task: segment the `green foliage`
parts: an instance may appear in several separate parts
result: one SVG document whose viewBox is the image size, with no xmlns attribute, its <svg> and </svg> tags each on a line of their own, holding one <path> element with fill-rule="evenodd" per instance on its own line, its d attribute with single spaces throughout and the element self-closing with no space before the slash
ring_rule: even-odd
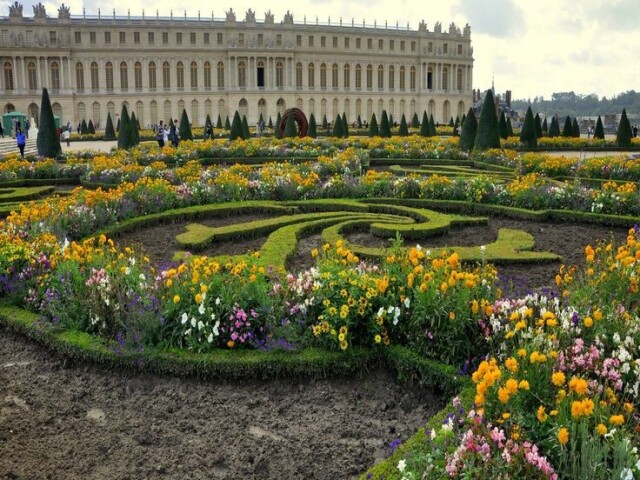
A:
<svg viewBox="0 0 640 480">
<path fill-rule="evenodd" d="M 135 112 L 132 112 L 130 119 L 131 128 L 135 144 L 137 145 L 139 142 L 139 130 L 137 127 L 137 120 L 135 116 Z"/>
<path fill-rule="evenodd" d="M 542 124 L 541 119 L 539 113 L 536 113 L 535 118 L 534 116 L 536 133 L 537 138 L 538 138 L 542 137 Z"/>
<path fill-rule="evenodd" d="M 264 122 L 264 120 L 262 112 L 260 112 L 259 118 L 258 122 L 261 123 L 259 122 Z"/>
<path fill-rule="evenodd" d="M 193 136 L 188 116 L 187 117 L 186 109 L 183 109 L 179 125 L 179 135 L 181 140 L 193 140 Z"/>
<path fill-rule="evenodd" d="M 391 134 L 389 121 L 386 110 L 383 110 L 382 113 L 380 127 L 380 136 L 384 138 L 388 138 L 391 137 Z"/>
<path fill-rule="evenodd" d="M 243 135 L 245 140 L 250 138 L 251 136 L 247 120 L 246 115 L 242 115 L 242 123 Z"/>
<path fill-rule="evenodd" d="M 111 116 L 109 111 L 107 121 L 105 129 L 104 140 L 116 140 L 116 137 L 114 128 Z"/>
<path fill-rule="evenodd" d="M 389 116 L 389 123 L 390 129 L 394 127 L 395 124 L 394 121 L 392 114 L 390 115 Z"/>
<path fill-rule="evenodd" d="M 357 120 L 358 128 L 362 128 L 363 125 L 360 114 L 357 116 Z"/>
<path fill-rule="evenodd" d="M 298 136 L 298 133 L 293 113 L 291 111 L 287 118 L 283 134 L 283 138 L 293 138 Z"/>
<path fill-rule="evenodd" d="M 344 130 L 342 124 L 342 120 L 340 115 L 337 115 L 333 126 L 332 136 L 337 137 L 339 138 L 344 136 Z"/>
<path fill-rule="evenodd" d="M 282 118 L 280 112 L 278 112 L 275 124 L 275 137 L 277 138 L 281 138 L 281 133 L 280 133 L 282 121 Z"/>
<path fill-rule="evenodd" d="M 271 116 L 269 118 L 268 126 L 271 130 L 273 128 L 273 124 Z"/>
<path fill-rule="evenodd" d="M 433 114 L 432 113 L 429 117 L 429 121 L 430 135 L 428 136 L 437 136 L 436 124 L 435 123 L 433 116 Z"/>
<path fill-rule="evenodd" d="M 500 138 L 498 128 L 498 118 L 496 113 L 494 97 L 492 92 L 489 88 L 486 93 L 482 107 L 474 144 L 474 149 L 484 150 L 494 148 L 500 148 Z"/>
<path fill-rule="evenodd" d="M 626 109 L 623 109 L 621 117 L 616 136 L 616 141 L 618 146 L 624 148 L 628 148 L 631 144 L 632 133 L 631 126 L 626 113 Z"/>
<path fill-rule="evenodd" d="M 599 139 L 604 140 L 605 136 L 604 131 L 602 120 L 600 116 L 598 116 L 598 117 L 594 131 L 594 139 Z"/>
<path fill-rule="evenodd" d="M 531 107 L 529 106 L 526 113 L 525 118 L 520 134 L 520 141 L 526 149 L 527 148 L 533 149 L 537 148 L 537 137 L 535 120 L 532 113 Z"/>
<path fill-rule="evenodd" d="M 223 124 L 222 121 L 221 116 L 222 115 L 218 114 L 216 125 L 216 128 L 221 129 L 223 128 Z"/>
<path fill-rule="evenodd" d="M 507 126 L 508 136 L 512 137 L 513 135 L 514 137 L 514 132 L 511 121 L 511 118 L 507 118 Z"/>
<path fill-rule="evenodd" d="M 574 117 L 572 124 L 572 136 L 576 138 L 579 138 L 580 136 L 580 128 L 576 117 Z"/>
<path fill-rule="evenodd" d="M 88 133 L 90 134 L 94 134 L 96 133 L 94 125 L 91 119 L 88 124 Z"/>
<path fill-rule="evenodd" d="M 573 137 L 573 133 L 572 122 L 570 116 L 567 115 L 562 132 L 562 137 Z"/>
<path fill-rule="evenodd" d="M 504 139 L 508 139 L 508 132 L 505 114 L 503 110 L 502 110 L 500 114 L 498 128 L 500 137 Z"/>
<path fill-rule="evenodd" d="M 325 130 L 328 128 L 328 123 L 326 115 L 327 114 L 323 115 L 322 124 L 322 129 Z"/>
<path fill-rule="evenodd" d="M 116 127 L 116 131 L 119 132 L 120 132 L 121 124 L 121 120 L 119 117 L 117 123 Z"/>
<path fill-rule="evenodd" d="M 448 121 L 448 126 L 453 128 L 455 125 L 453 117 L 451 115 L 449 122 Z"/>
<path fill-rule="evenodd" d="M 317 138 L 317 128 L 315 116 L 312 112 L 309 119 L 308 131 L 308 135 L 312 138 Z"/>
<path fill-rule="evenodd" d="M 226 118 L 224 128 L 225 130 L 230 131 L 231 129 L 231 124 L 230 120 L 228 116 L 226 116 Z"/>
<path fill-rule="evenodd" d="M 471 151 L 474 145 L 477 127 L 477 120 L 474 112 L 472 106 L 469 110 L 462 127 L 459 144 L 460 148 L 465 151 Z"/>
<path fill-rule="evenodd" d="M 461 120 L 461 125 L 463 125 L 466 119 L 466 115 L 464 113 Z"/>
<path fill-rule="evenodd" d="M 244 133 L 242 125 L 242 121 L 237 110 L 233 117 L 233 121 L 231 126 L 229 140 L 234 141 L 232 140 L 243 139 L 244 137 Z"/>
<path fill-rule="evenodd" d="M 118 149 L 125 149 L 127 150 L 131 148 L 136 144 L 133 130 L 127 108 L 126 109 L 126 104 L 123 103 L 120 118 L 120 128 L 118 134 L 117 145 Z"/>
<path fill-rule="evenodd" d="M 341 120 L 342 120 L 343 136 L 344 137 L 346 138 L 349 137 L 349 127 L 348 122 L 346 116 L 347 115 L 343 112 Z"/>
<path fill-rule="evenodd" d="M 413 128 L 417 128 L 420 127 L 420 124 L 417 112 L 414 112 L 414 114 L 412 118 L 411 125 Z"/>
<path fill-rule="evenodd" d="M 547 118 L 546 115 L 543 121 L 541 129 L 542 129 L 542 132 L 546 134 L 547 133 L 549 129 L 548 128 Z"/>
<path fill-rule="evenodd" d="M 553 137 L 552 138 L 560 136 L 560 131 L 559 122 L 557 116 L 553 116 L 549 130 L 549 137 Z"/>
<path fill-rule="evenodd" d="M 402 136 L 408 136 L 409 132 L 408 127 L 405 116 L 403 113 L 401 120 L 399 130 L 399 135 Z"/>
<path fill-rule="evenodd" d="M 422 121 L 420 131 L 420 136 L 427 137 L 431 136 L 430 135 L 430 127 L 429 120 L 426 111 L 426 109 L 423 113 Z"/>
<path fill-rule="evenodd" d="M 207 114 L 203 131 L 203 138 L 207 138 L 207 129 L 208 127 L 212 129 L 213 129 L 213 124 L 212 122 L 209 114 Z M 212 135 L 210 136 L 213 136 L 213 132 L 212 130 Z"/>
<path fill-rule="evenodd" d="M 380 134 L 376 117 L 375 113 L 373 113 L 371 119 L 369 126 L 369 137 L 380 136 Z"/>
<path fill-rule="evenodd" d="M 85 119 L 83 119 L 81 123 L 81 134 L 85 135 L 89 133 L 88 128 L 88 126 Z"/>
</svg>

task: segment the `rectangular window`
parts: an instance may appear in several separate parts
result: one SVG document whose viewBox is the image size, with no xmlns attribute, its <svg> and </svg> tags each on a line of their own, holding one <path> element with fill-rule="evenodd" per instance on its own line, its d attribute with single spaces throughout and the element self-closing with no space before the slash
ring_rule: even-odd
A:
<svg viewBox="0 0 640 480">
<path fill-rule="evenodd" d="M 278 46 L 282 46 L 282 36 L 281 34 L 277 34 L 276 39 L 276 45 Z"/>
<path fill-rule="evenodd" d="M 105 38 L 105 44 L 111 44 L 111 32 L 105 32 L 104 36 Z"/>
<path fill-rule="evenodd" d="M 325 36 L 321 36 L 321 47 L 326 47 L 326 38 Z"/>
<path fill-rule="evenodd" d="M 210 36 L 209 32 L 205 32 L 203 38 L 203 42 L 205 45 L 209 45 L 210 43 Z"/>
<path fill-rule="evenodd" d="M 190 43 L 191 45 L 195 45 L 196 43 L 196 33 L 194 32 L 190 32 Z"/>
<path fill-rule="evenodd" d="M 82 42 L 82 37 L 81 32 L 75 31 L 77 32 L 74 32 L 75 43 L 77 44 L 81 44 Z"/>
<path fill-rule="evenodd" d="M 349 47 L 350 49 L 350 39 L 349 37 L 345 37 L 344 40 L 344 48 L 348 49 Z"/>
<path fill-rule="evenodd" d="M 218 45 L 222 45 L 223 43 L 223 33 L 217 33 L 217 43 Z"/>
<path fill-rule="evenodd" d="M 96 32 L 90 32 L 90 44 L 96 45 L 95 44 L 97 43 L 97 39 Z"/>
<path fill-rule="evenodd" d="M 338 37 L 334 36 L 333 39 L 333 48 L 338 48 Z"/>
<path fill-rule="evenodd" d="M 182 32 L 177 32 L 176 35 L 176 43 L 177 45 L 181 45 L 182 43 Z"/>
<path fill-rule="evenodd" d="M 446 43 L 444 44 L 443 45 L 443 53 L 446 54 L 448 53 L 448 44 Z"/>
<path fill-rule="evenodd" d="M 359 49 L 361 48 L 361 38 L 356 38 L 356 48 Z"/>
<path fill-rule="evenodd" d="M 400 49 L 401 51 L 405 51 L 405 41 L 403 40 L 404 41 L 400 41 Z"/>
<path fill-rule="evenodd" d="M 169 41 L 169 33 L 167 32 L 163 32 L 162 35 L 162 44 L 167 45 L 168 45 Z"/>
<path fill-rule="evenodd" d="M 313 47 L 314 45 L 314 36 L 309 36 L 308 41 L 308 43 L 309 47 Z"/>
<path fill-rule="evenodd" d="M 121 44 L 125 44 L 126 42 L 126 32 L 119 32 L 119 43 Z"/>
<path fill-rule="evenodd" d="M 390 40 L 389 43 L 389 48 L 392 52 L 394 49 L 395 45 L 394 40 Z"/>
<path fill-rule="evenodd" d="M 134 44 L 140 44 L 140 32 L 134 32 Z"/>
<path fill-rule="evenodd" d="M 433 52 L 433 42 L 428 42 L 428 52 L 431 53 Z"/>
<path fill-rule="evenodd" d="M 384 40 L 380 39 L 379 38 L 378 45 L 378 50 L 383 50 L 384 48 Z"/>
<path fill-rule="evenodd" d="M 413 41 L 411 43 L 411 52 L 415 52 L 416 50 L 416 43 L 417 42 Z"/>
<path fill-rule="evenodd" d="M 151 45 L 153 45 L 155 40 L 154 33 L 155 32 L 148 32 L 148 43 Z"/>
<path fill-rule="evenodd" d="M 373 48 L 372 45 L 373 45 L 372 40 L 370 37 L 368 40 L 367 38 L 367 48 L 371 50 Z"/>
<path fill-rule="evenodd" d="M 258 46 L 263 46 L 264 40 L 264 38 L 263 34 L 258 34 L 257 40 Z"/>
<path fill-rule="evenodd" d="M 458 55 L 462 55 L 463 51 L 462 51 L 463 49 L 462 44 L 458 44 L 457 47 L 457 51 Z"/>
<path fill-rule="evenodd" d="M 239 33 L 238 38 L 238 42 L 240 46 L 243 46 L 244 44 L 244 35 L 243 33 Z"/>
<path fill-rule="evenodd" d="M 296 43 L 297 47 L 302 47 L 302 35 L 297 35 L 296 38 Z"/>
<path fill-rule="evenodd" d="M 50 43 L 51 45 L 55 45 L 57 43 L 57 39 L 56 32 L 54 31 L 50 31 L 50 39 L 49 37 Z"/>
</svg>

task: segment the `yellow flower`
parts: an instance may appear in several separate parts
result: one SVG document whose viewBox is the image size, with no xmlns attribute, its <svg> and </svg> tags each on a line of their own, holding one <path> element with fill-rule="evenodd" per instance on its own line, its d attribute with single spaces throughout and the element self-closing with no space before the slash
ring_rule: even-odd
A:
<svg viewBox="0 0 640 480">
<path fill-rule="evenodd" d="M 607 427 L 603 424 L 601 423 L 597 425 L 596 429 L 598 433 L 602 436 L 606 435 L 608 431 Z"/>
<path fill-rule="evenodd" d="M 583 395 L 586 393 L 588 386 L 588 382 L 585 380 L 578 377 L 573 377 L 569 383 L 569 388 L 575 392 L 579 395 Z"/>
<path fill-rule="evenodd" d="M 590 317 L 588 316 L 584 318 L 583 322 L 585 327 L 587 328 L 591 328 L 593 325 L 593 319 Z"/>
<path fill-rule="evenodd" d="M 176 294 L 173 298 L 173 303 L 176 304 L 180 302 L 180 296 Z"/>
<path fill-rule="evenodd" d="M 380 335 L 378 333 L 376 336 L 375 334 L 374 340 L 376 344 L 379 344 L 380 343 L 382 339 Z"/>
<path fill-rule="evenodd" d="M 198 304 L 202 302 L 202 295 L 199 293 L 198 292 L 195 296 L 195 300 Z"/>
<path fill-rule="evenodd" d="M 544 423 L 547 419 L 548 416 L 547 415 L 545 411 L 545 407 L 541 405 L 538 409 L 536 415 L 536 416 L 539 421 L 539 422 Z"/>
<path fill-rule="evenodd" d="M 524 349 L 522 348 L 518 350 L 518 356 L 522 358 L 527 356 L 527 351 Z"/>
<path fill-rule="evenodd" d="M 498 397 L 500 401 L 500 402 L 505 404 L 508 403 L 510 397 L 509 393 L 506 388 L 500 387 L 498 391 Z"/>
<path fill-rule="evenodd" d="M 505 387 L 509 393 L 509 394 L 513 394 L 517 393 L 518 389 L 518 384 L 516 380 L 512 378 L 508 379 L 505 385 Z"/>
<path fill-rule="evenodd" d="M 506 412 L 502 414 L 502 419 L 506 420 L 510 418 L 511 416 L 511 414 L 507 412 Z"/>
<path fill-rule="evenodd" d="M 528 391 L 530 389 L 530 385 L 528 381 L 526 380 L 521 380 L 518 386 L 519 388 L 519 389 Z"/>
<path fill-rule="evenodd" d="M 624 416 L 622 415 L 612 415 L 609 420 L 610 425 L 614 425 L 618 426 L 623 424 L 624 422 Z"/>
<path fill-rule="evenodd" d="M 512 357 L 510 357 L 505 360 L 505 365 L 508 370 L 512 373 L 516 373 L 518 370 L 518 363 L 516 359 Z"/>
<path fill-rule="evenodd" d="M 568 443 L 569 439 L 569 433 L 567 429 L 568 428 L 562 427 L 558 432 L 557 436 L 558 440 L 561 445 L 565 445 Z"/>
<path fill-rule="evenodd" d="M 311 253 L 312 258 L 316 258 L 317 257 L 319 253 L 317 248 L 314 248 Z"/>
<path fill-rule="evenodd" d="M 451 311 L 453 312 L 449 312 L 449 320 L 451 321 L 455 320 L 456 316 L 455 312 Z"/>
<path fill-rule="evenodd" d="M 556 386 L 560 387 L 561 386 L 565 384 L 566 378 L 565 374 L 562 372 L 554 372 L 552 375 L 552 383 Z"/>
</svg>

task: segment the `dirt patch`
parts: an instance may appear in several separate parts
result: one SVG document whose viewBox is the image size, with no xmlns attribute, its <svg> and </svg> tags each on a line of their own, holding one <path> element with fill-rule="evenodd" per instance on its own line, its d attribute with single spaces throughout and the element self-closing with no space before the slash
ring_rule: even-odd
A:
<svg viewBox="0 0 640 480">
<path fill-rule="evenodd" d="M 23 479 L 132 479 L 150 478 L 173 479 L 351 479 L 388 455 L 389 442 L 410 437 L 444 403 L 441 397 L 396 384 L 390 374 L 383 371 L 373 372 L 362 378 L 319 381 L 281 381 L 223 384 L 192 379 L 168 378 L 81 365 L 68 366 L 36 345 L 0 329 L 0 478 Z"/>
</svg>

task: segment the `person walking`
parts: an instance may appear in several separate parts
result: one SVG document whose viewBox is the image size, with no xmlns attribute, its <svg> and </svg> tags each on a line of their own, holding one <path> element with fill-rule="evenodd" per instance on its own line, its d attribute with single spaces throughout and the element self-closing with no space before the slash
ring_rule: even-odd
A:
<svg viewBox="0 0 640 480">
<path fill-rule="evenodd" d="M 21 158 L 24 158 L 24 152 L 26 141 L 25 136 L 21 129 L 18 128 L 16 133 L 16 137 L 17 145 L 20 151 Z"/>
<path fill-rule="evenodd" d="M 70 130 L 68 129 L 64 129 L 64 130 L 62 133 L 62 138 L 65 142 L 66 141 L 67 146 L 70 146 Z"/>
</svg>

